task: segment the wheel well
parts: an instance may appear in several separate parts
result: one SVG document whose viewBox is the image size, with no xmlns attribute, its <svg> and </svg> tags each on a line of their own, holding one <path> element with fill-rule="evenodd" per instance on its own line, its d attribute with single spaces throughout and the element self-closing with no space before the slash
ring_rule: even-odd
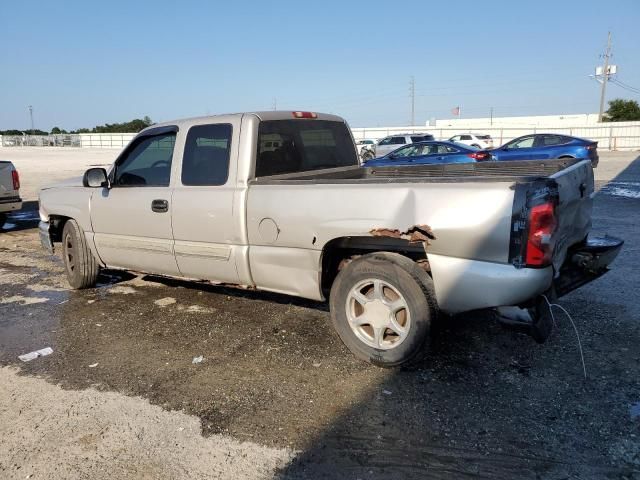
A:
<svg viewBox="0 0 640 480">
<path fill-rule="evenodd" d="M 50 215 L 49 220 L 50 227 L 49 228 L 49 232 L 52 242 L 62 242 L 62 233 L 65 225 L 68 220 L 70 220 L 70 217 L 68 217 L 57 215 Z"/>
<path fill-rule="evenodd" d="M 425 249 L 422 242 L 411 242 L 402 239 L 379 237 L 342 237 L 331 240 L 324 246 L 321 259 L 322 264 L 321 288 L 324 295 L 328 297 L 332 284 L 342 267 L 355 257 L 374 252 L 393 252 L 398 253 L 414 261 L 430 275 L 430 269 Z"/>
<path fill-rule="evenodd" d="M 574 156 L 570 155 L 563 155 L 557 158 L 562 159 L 571 159 L 575 158 Z"/>
</svg>

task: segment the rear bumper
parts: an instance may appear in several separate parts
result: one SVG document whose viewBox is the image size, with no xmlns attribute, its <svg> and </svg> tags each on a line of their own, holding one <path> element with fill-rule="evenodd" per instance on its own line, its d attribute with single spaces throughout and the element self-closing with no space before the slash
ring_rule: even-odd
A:
<svg viewBox="0 0 640 480">
<path fill-rule="evenodd" d="M 19 197 L 9 197 L 0 199 L 0 212 L 4 212 L 20 210 L 22 207 L 22 199 Z"/>
<path fill-rule="evenodd" d="M 573 247 L 569 250 L 565 261 L 553 283 L 556 295 L 560 297 L 602 276 L 609 270 L 609 266 L 618 255 L 625 241 L 614 237 L 606 236 L 604 237 L 588 237 L 586 241 Z"/>
</svg>

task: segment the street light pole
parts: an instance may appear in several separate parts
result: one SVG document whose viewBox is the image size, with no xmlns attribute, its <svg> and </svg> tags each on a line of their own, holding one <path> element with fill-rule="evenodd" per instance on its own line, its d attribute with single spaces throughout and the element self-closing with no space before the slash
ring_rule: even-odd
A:
<svg viewBox="0 0 640 480">
<path fill-rule="evenodd" d="M 28 108 L 29 110 L 30 118 L 31 132 L 32 136 L 34 133 L 34 129 L 33 112 L 33 108 L 30 104 Z"/>
<path fill-rule="evenodd" d="M 605 100 L 606 86 L 609 76 L 609 59 L 611 55 L 611 32 L 608 32 L 608 38 L 607 47 L 604 56 L 604 65 L 602 75 L 603 76 L 602 81 L 601 89 L 600 106 L 598 120 L 599 123 L 602 122 L 603 118 Z"/>
</svg>

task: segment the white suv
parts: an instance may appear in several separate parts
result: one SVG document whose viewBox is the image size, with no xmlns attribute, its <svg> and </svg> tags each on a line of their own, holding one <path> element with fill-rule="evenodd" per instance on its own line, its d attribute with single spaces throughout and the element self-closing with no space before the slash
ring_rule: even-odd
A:
<svg viewBox="0 0 640 480">
<path fill-rule="evenodd" d="M 471 146 L 482 149 L 486 149 L 493 148 L 493 140 L 490 135 L 484 134 L 479 134 L 468 133 L 456 135 L 450 138 L 449 141 L 463 144 Z"/>
<path fill-rule="evenodd" d="M 374 153 L 376 157 L 381 157 L 405 145 L 425 141 L 431 141 L 435 140 L 433 135 L 426 133 L 408 133 L 404 134 L 397 134 L 383 138 L 375 145 L 372 153 Z"/>
</svg>

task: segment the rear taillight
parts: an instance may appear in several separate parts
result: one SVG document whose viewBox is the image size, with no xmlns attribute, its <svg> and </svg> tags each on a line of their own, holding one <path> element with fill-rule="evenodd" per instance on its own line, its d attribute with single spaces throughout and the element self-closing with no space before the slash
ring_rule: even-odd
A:
<svg viewBox="0 0 640 480">
<path fill-rule="evenodd" d="M 585 147 L 588 150 L 595 150 L 597 147 L 597 141 L 596 143 L 590 144 Z"/>
<path fill-rule="evenodd" d="M 491 156 L 488 152 L 484 152 L 482 151 L 480 152 L 476 152 L 468 153 L 467 156 L 476 160 L 477 161 L 485 161 L 490 160 Z"/>
<path fill-rule="evenodd" d="M 20 186 L 20 181 L 18 171 L 14 170 L 12 170 L 12 174 L 13 188 L 15 190 L 19 190 Z"/>
<path fill-rule="evenodd" d="M 526 260 L 526 265 L 530 267 L 540 267 L 549 265 L 551 261 L 555 242 L 553 237 L 557 226 L 554 203 L 549 203 L 538 205 L 531 208 L 529 216 L 529 232 L 527 241 Z"/>
<path fill-rule="evenodd" d="M 299 111 L 294 111 L 296 112 L 292 112 L 294 118 L 317 119 L 317 114 L 313 112 Z"/>
</svg>

